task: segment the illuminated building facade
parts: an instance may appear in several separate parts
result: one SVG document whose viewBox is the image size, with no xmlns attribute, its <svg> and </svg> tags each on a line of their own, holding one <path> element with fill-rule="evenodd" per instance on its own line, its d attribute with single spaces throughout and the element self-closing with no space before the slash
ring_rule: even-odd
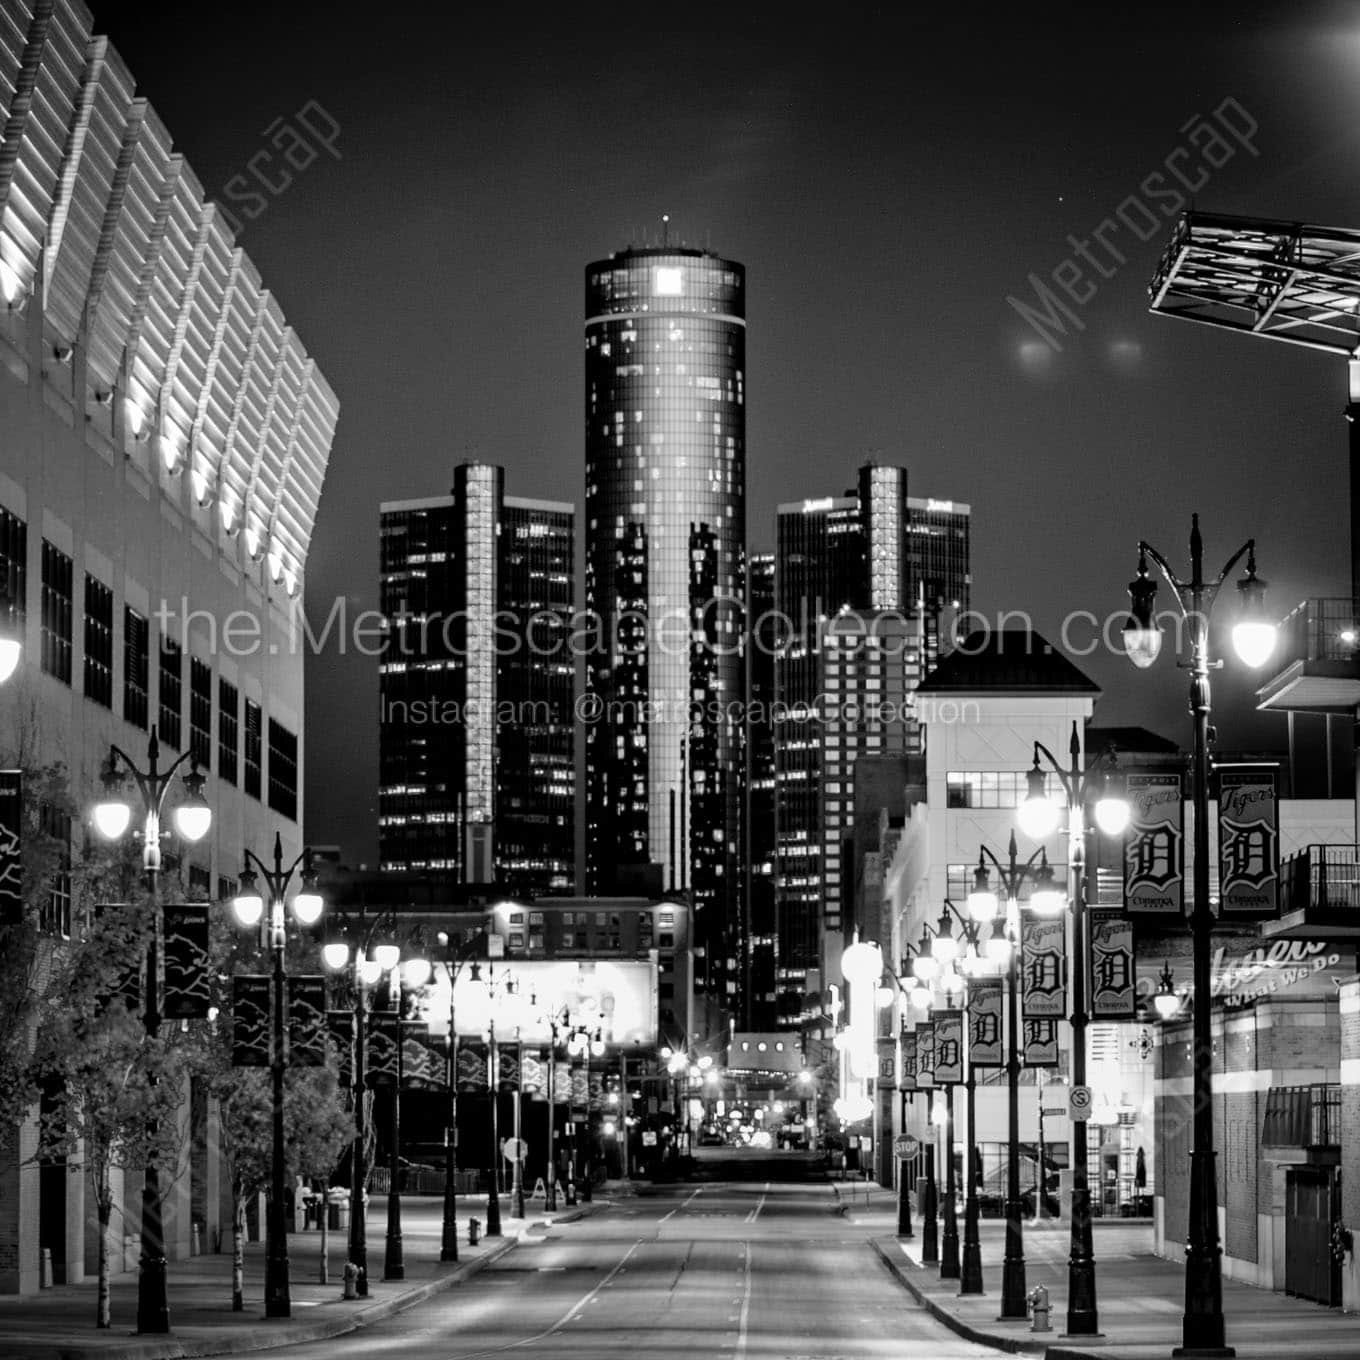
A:
<svg viewBox="0 0 1360 1360">
<path fill-rule="evenodd" d="M 748 602 L 751 635 L 748 642 L 747 796 L 748 864 L 746 928 L 741 955 L 746 969 L 742 987 L 743 1023 L 746 1028 L 765 1029 L 774 1023 L 776 1001 L 777 927 L 774 890 L 775 848 L 775 778 L 774 659 L 779 637 L 775 613 L 775 555 L 767 553 L 750 556 Z"/>
<path fill-rule="evenodd" d="M 825 932 L 840 932 L 842 903 L 853 885 L 844 881 L 841 849 L 853 823 L 853 761 L 860 755 L 908 755 L 920 750 L 918 725 L 902 711 L 929 661 L 947 649 L 951 612 L 968 608 L 968 506 L 909 497 L 907 469 L 870 463 L 860 469 L 856 487 L 844 495 L 782 504 L 777 512 L 775 600 L 783 632 L 774 667 L 775 696 L 780 715 L 774 734 L 778 1008 L 784 1021 L 796 1018 L 809 969 L 826 968 Z M 853 699 L 861 701 L 853 727 L 847 727 L 827 706 Z M 840 634 L 847 627 L 873 634 L 862 652 L 852 651 Z M 888 724 L 880 722 L 889 705 L 875 696 L 900 695 Z"/>
<path fill-rule="evenodd" d="M 505 496 L 502 468 L 468 462 L 457 468 L 449 496 L 387 503 L 381 507 L 382 608 L 393 629 L 380 668 L 380 860 L 385 871 L 418 870 L 448 875 L 458 882 L 497 881 L 523 893 L 562 892 L 573 886 L 575 785 L 573 709 L 574 665 L 567 641 L 573 607 L 574 506 Z"/>
<path fill-rule="evenodd" d="M 304 655 L 299 608 L 312 534 L 340 407 L 335 393 L 162 124 L 109 39 L 93 34 L 88 9 L 69 0 L 8 0 L 0 19 L 0 432 L 0 568 L 23 646 L 19 667 L 0 691 L 0 759 L 6 767 L 63 764 L 74 809 L 87 810 L 102 789 L 101 768 L 113 742 L 144 766 L 151 732 L 158 733 L 162 769 L 185 752 L 197 758 L 214 818 L 207 836 L 192 846 L 167 837 L 165 877 L 203 901 L 233 898 L 245 847 L 264 854 L 277 832 L 287 857 L 301 850 L 304 807 Z M 37 1156 L 37 1119 L 0 1130 L 0 1292 L 37 1292 L 45 1252 L 58 1287 L 96 1271 L 99 1243 L 88 1170 Z M 207 1239 L 231 1224 L 231 1190 L 209 1128 L 210 1103 L 198 1082 L 186 1107 L 183 1173 L 161 1181 L 168 1258 L 188 1257 L 195 1221 Z M 135 1225 L 139 1177 L 116 1168 L 111 1270 L 135 1269 L 137 1253 L 117 1224 Z M 69 876 L 57 874 L 38 923 L 53 942 L 75 934 L 82 904 Z M 51 827 L 78 860 L 84 839 L 78 816 Z"/>
<path fill-rule="evenodd" d="M 738 975 L 735 947 L 743 894 L 745 528 L 745 283 L 743 266 L 696 249 L 664 247 L 626 250 L 587 266 L 585 285 L 586 607 L 600 634 L 587 659 L 586 688 L 594 709 L 586 726 L 586 891 L 672 891 L 688 893 L 701 965 L 696 982 L 718 1006 L 736 1000 Z"/>
</svg>

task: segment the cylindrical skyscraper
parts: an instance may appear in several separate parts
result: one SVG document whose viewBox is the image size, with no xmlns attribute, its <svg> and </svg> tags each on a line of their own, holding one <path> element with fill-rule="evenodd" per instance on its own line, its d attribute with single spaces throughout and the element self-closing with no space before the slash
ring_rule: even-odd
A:
<svg viewBox="0 0 1360 1360">
<path fill-rule="evenodd" d="M 586 606 L 598 619 L 599 634 L 587 661 L 587 688 L 595 711 L 586 714 L 586 889 L 595 894 L 660 887 L 690 893 L 696 938 L 706 955 L 696 973 L 723 1004 L 735 986 L 736 972 L 727 965 L 741 911 L 745 572 L 744 267 L 693 248 L 628 249 L 586 268 Z"/>
</svg>

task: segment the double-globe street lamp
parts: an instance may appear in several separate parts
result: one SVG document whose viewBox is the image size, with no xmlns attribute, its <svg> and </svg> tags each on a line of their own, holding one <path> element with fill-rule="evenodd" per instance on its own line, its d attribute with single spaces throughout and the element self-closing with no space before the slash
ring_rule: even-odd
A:
<svg viewBox="0 0 1360 1360">
<path fill-rule="evenodd" d="M 269 895 L 270 911 L 268 934 L 272 959 L 271 1042 L 272 1131 L 270 1196 L 268 1206 L 265 1287 L 265 1316 L 290 1318 L 291 1306 L 288 1251 L 284 1209 L 285 1173 L 284 1096 L 285 1052 L 285 1018 L 287 1013 L 286 934 L 285 896 L 294 874 L 301 866 L 300 890 L 293 896 L 292 913 L 299 924 L 308 928 L 318 921 L 324 908 L 312 866 L 310 848 L 305 848 L 285 870 L 281 837 L 276 831 L 272 869 L 247 848 L 232 911 L 242 927 L 258 928 L 266 903 L 260 891 L 260 878 Z"/>
<path fill-rule="evenodd" d="M 486 943 L 485 932 L 480 932 L 470 940 L 460 945 L 447 931 L 439 931 L 436 939 L 443 950 L 448 975 L 449 997 L 447 1049 L 448 1123 L 445 1138 L 445 1177 L 441 1237 L 441 1262 L 455 1262 L 459 1259 L 456 1221 L 458 1160 L 457 1155 L 457 1037 L 455 999 L 458 979 L 464 966 L 476 958 Z"/>
<path fill-rule="evenodd" d="M 479 961 L 473 961 L 465 990 L 465 1005 L 472 1010 L 474 1029 L 487 1032 L 487 1081 L 490 1100 L 490 1152 L 491 1160 L 486 1211 L 485 1235 L 489 1238 L 502 1236 L 501 1215 L 498 1185 L 500 1151 L 499 1128 L 499 1057 L 496 1034 L 498 1020 L 502 1030 L 517 1029 L 521 1022 L 522 997 L 515 977 L 503 969 L 498 973 L 488 962 L 484 979 Z M 518 1203 L 519 1217 L 523 1217 L 522 1182 L 519 1178 L 521 1162 L 515 1158 L 516 1183 L 519 1187 Z"/>
<path fill-rule="evenodd" d="M 1027 1309 L 1019 1171 L 1020 1146 L 1019 1127 L 1021 940 L 1019 894 L 1026 877 L 1031 881 L 1030 908 L 1038 914 L 1051 914 L 1062 909 L 1062 895 L 1053 885 L 1053 874 L 1042 846 L 1021 864 L 1013 831 L 1009 839 L 1007 864 L 1002 864 L 988 846 L 981 846 L 972 890 L 968 898 L 968 913 L 978 922 L 994 922 L 986 948 L 988 956 L 1005 971 L 1007 980 L 1008 1076 L 1008 1136 L 1006 1226 L 1000 1319 L 1026 1319 Z M 1005 895 L 1004 906 L 991 888 L 987 860 L 995 868 Z"/>
<path fill-rule="evenodd" d="M 106 840 L 117 841 L 128 831 L 133 809 L 125 795 L 126 777 L 131 777 L 143 806 L 143 865 L 152 920 L 143 1011 L 145 1031 L 150 1038 L 157 1036 L 160 1020 L 160 991 L 159 986 L 161 925 L 157 893 L 158 876 L 162 866 L 161 821 L 166 798 L 177 771 L 187 760 L 190 772 L 180 777 L 186 794 L 172 814 L 176 830 L 184 841 L 196 844 L 211 829 L 212 813 L 203 795 L 205 779 L 191 750 L 181 754 L 162 772 L 157 733 L 153 730 L 149 736 L 147 766 L 143 771 L 117 745 L 112 745 L 102 774 L 103 793 L 92 809 L 95 828 Z M 162 1204 L 153 1138 L 149 1138 L 141 1201 L 141 1258 L 138 1285 L 137 1332 L 163 1334 L 170 1331 Z"/>
<path fill-rule="evenodd" d="M 1033 766 L 1027 775 L 1028 791 L 1016 814 L 1022 830 L 1033 839 L 1044 840 L 1057 829 L 1061 809 L 1047 794 L 1047 776 L 1041 764 L 1041 755 L 1061 783 L 1067 806 L 1069 897 L 1072 911 L 1071 1080 L 1073 1089 L 1086 1086 L 1087 984 L 1090 965 L 1090 941 L 1086 915 L 1088 809 L 1093 810 L 1096 829 L 1110 836 L 1123 836 L 1131 812 L 1112 770 L 1098 771 L 1097 764 L 1103 756 L 1113 765 L 1113 751 L 1105 751 L 1083 769 L 1081 740 L 1077 724 L 1073 722 L 1069 745 L 1069 765 L 1065 770 L 1045 744 L 1035 741 Z M 1089 1185 L 1086 1119 L 1073 1116 L 1071 1152 L 1072 1184 L 1068 1294 L 1066 1320 L 1067 1335 L 1099 1336 L 1096 1280 Z M 1042 1168 L 1036 1210 L 1041 1206 L 1044 1190 Z"/>
<path fill-rule="evenodd" d="M 1276 629 L 1264 614 L 1265 583 L 1256 576 L 1254 538 L 1239 547 L 1212 581 L 1205 578 L 1198 515 L 1193 514 L 1190 537 L 1191 575 L 1187 581 L 1177 576 L 1161 553 L 1141 539 L 1136 578 L 1130 583 L 1131 615 L 1124 629 L 1125 650 L 1138 668 L 1151 667 L 1160 653 L 1163 635 L 1154 611 L 1157 587 L 1148 570 L 1149 557 L 1158 566 L 1174 593 L 1189 635 L 1190 709 L 1192 720 L 1192 793 L 1194 813 L 1193 909 L 1191 914 L 1193 1025 L 1193 1124 L 1182 1346 L 1177 1355 L 1233 1355 L 1226 1343 L 1222 1305 L 1221 1248 L 1218 1231 L 1212 1099 L 1211 956 L 1213 917 L 1209 899 L 1209 845 L 1208 812 L 1210 670 L 1220 664 L 1209 659 L 1208 622 L 1222 585 L 1244 554 L 1247 574 L 1237 582 L 1242 611 L 1231 632 L 1234 649 L 1246 666 L 1261 667 L 1274 651 Z"/>
<path fill-rule="evenodd" d="M 981 940 L 980 922 L 962 914 L 947 898 L 933 936 L 923 929 L 922 945 L 914 966 L 919 986 L 910 998 L 917 1009 L 927 1013 L 935 1002 L 931 983 L 942 985 L 949 1000 L 963 1007 L 966 1063 L 965 1092 L 968 1137 L 962 1260 L 958 1274 L 961 1296 L 984 1293 L 981 1258 L 978 1189 L 981 1170 L 977 1141 L 976 1102 L 976 1069 L 969 1007 L 971 982 L 982 977 L 998 975 L 998 964 Z M 946 1115 L 951 1141 L 947 1198 L 952 1198 L 952 1133 L 953 1127 L 952 1086 L 946 1088 Z M 962 933 L 962 941 L 953 933 L 956 920 Z"/>
<path fill-rule="evenodd" d="M 429 976 L 429 962 L 418 957 L 402 961 L 400 945 L 391 939 L 377 939 L 382 916 L 352 949 L 342 932 L 325 942 L 322 953 L 326 967 L 338 973 L 353 963 L 353 1082 L 355 1113 L 355 1134 L 351 1163 L 351 1200 L 348 1256 L 356 1271 L 356 1291 L 359 1297 L 369 1296 L 365 1200 L 367 1176 L 366 1147 L 367 1033 L 376 991 L 385 984 L 396 1030 L 396 1068 L 393 1082 L 389 1161 L 388 1219 L 384 1263 L 384 1280 L 404 1279 L 399 1180 L 401 1009 L 402 970 L 410 987 L 423 985 Z M 359 912 L 358 930 L 363 931 L 364 912 Z"/>
</svg>

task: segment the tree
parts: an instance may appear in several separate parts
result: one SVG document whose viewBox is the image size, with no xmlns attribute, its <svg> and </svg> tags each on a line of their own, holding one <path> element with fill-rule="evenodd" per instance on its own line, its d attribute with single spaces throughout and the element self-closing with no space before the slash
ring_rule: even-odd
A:
<svg viewBox="0 0 1360 1360">
<path fill-rule="evenodd" d="M 244 1244 L 246 1207 L 250 1197 L 268 1191 L 272 1166 L 272 1096 L 268 1069 L 232 1066 L 231 978 L 237 973 L 266 972 L 270 959 L 257 938 L 223 926 L 213 932 L 211 945 L 219 1013 L 197 1060 L 209 1094 L 218 1101 L 221 1154 L 232 1191 L 232 1309 L 244 1309 Z M 335 1073 L 328 1068 L 293 1068 L 286 1070 L 284 1086 L 285 1178 L 320 1176 L 327 1178 L 351 1135 L 352 1124 Z M 293 967 L 299 972 L 308 967 L 307 952 L 315 948 L 290 940 L 288 950 Z"/>
<path fill-rule="evenodd" d="M 91 912 L 81 936 L 54 958 L 53 993 L 61 1002 L 46 1005 L 34 1052 L 33 1075 L 49 1097 L 40 1132 L 40 1156 L 67 1158 L 88 1171 L 99 1227 L 96 1327 L 110 1327 L 108 1236 L 116 1203 L 114 1171 L 146 1166 L 149 1158 L 159 1167 L 174 1166 L 179 1153 L 180 1133 L 176 1116 L 186 1070 L 185 1051 L 171 1027 L 154 1038 L 146 1030 L 138 996 L 128 983 L 139 978 L 152 927 L 142 894 L 133 894 L 133 900 Z"/>
<path fill-rule="evenodd" d="M 56 833 L 70 819 L 71 807 L 66 769 L 61 764 L 19 766 L 22 783 L 20 906 L 17 918 L 0 923 L 0 1131 L 16 1129 L 40 1094 L 34 1066 L 34 1040 L 46 1006 L 55 997 L 52 985 L 57 936 L 43 928 L 55 891 L 68 900 L 72 895 L 69 840 Z"/>
</svg>

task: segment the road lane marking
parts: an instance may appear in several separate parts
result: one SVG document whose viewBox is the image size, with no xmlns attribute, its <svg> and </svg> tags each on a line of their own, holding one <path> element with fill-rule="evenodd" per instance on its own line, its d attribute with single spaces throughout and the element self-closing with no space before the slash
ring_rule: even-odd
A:
<svg viewBox="0 0 1360 1360">
<path fill-rule="evenodd" d="M 586 1306 L 595 1300 L 601 1290 L 613 1280 L 645 1240 L 638 1238 L 601 1282 L 576 1303 L 572 1305 L 562 1317 L 550 1327 L 532 1336 L 498 1346 L 486 1348 L 458 1356 L 454 1360 L 478 1360 L 482 1357 L 530 1346 L 557 1333 L 569 1323 L 580 1319 Z"/>
<path fill-rule="evenodd" d="M 767 1181 L 760 1199 L 755 1207 L 750 1211 L 746 1217 L 746 1222 L 754 1222 L 759 1215 L 766 1201 L 766 1198 L 771 1188 L 771 1183 Z"/>
<path fill-rule="evenodd" d="M 680 1210 L 688 1207 L 690 1203 L 702 1193 L 703 1187 L 701 1186 L 694 1191 L 683 1203 L 662 1216 L 658 1223 L 664 1223 Z"/>
<path fill-rule="evenodd" d="M 752 1280 L 750 1266 L 751 1251 L 749 1242 L 744 1242 L 744 1281 L 743 1298 L 740 1316 L 738 1336 L 734 1351 L 734 1357 L 744 1357 L 746 1353 Z"/>
</svg>

